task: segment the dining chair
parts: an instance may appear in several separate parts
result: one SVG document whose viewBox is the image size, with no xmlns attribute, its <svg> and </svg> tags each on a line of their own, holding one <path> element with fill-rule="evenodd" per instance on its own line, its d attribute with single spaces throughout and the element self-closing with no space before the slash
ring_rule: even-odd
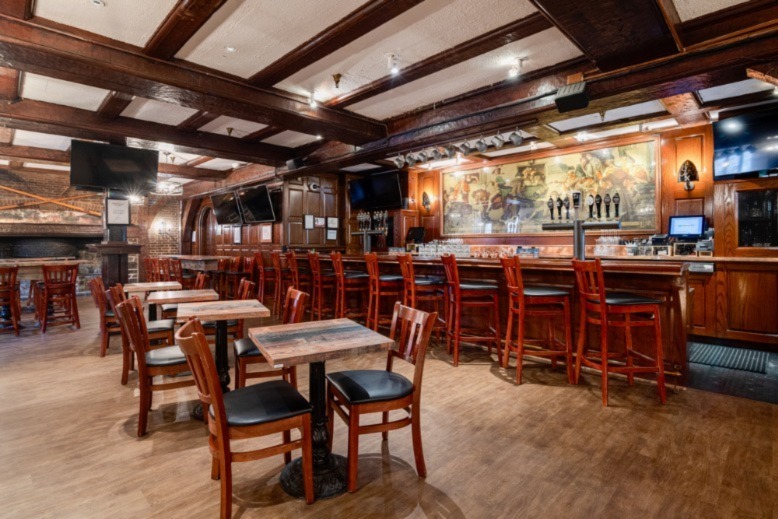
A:
<svg viewBox="0 0 778 519">
<path fill-rule="evenodd" d="M 158 266 L 159 270 L 158 281 L 165 282 L 173 280 L 171 274 L 171 267 L 169 258 L 158 258 Z"/>
<path fill-rule="evenodd" d="M 161 281 L 160 277 L 159 260 L 158 258 L 145 258 L 144 263 L 146 270 L 146 282 L 157 282 Z"/>
<path fill-rule="evenodd" d="M 99 312 L 101 341 L 100 352 L 100 358 L 106 355 L 111 335 L 121 335 L 119 323 L 114 311 L 110 306 L 105 296 L 105 287 L 102 278 L 98 276 L 88 281 L 88 283 L 95 305 Z"/>
<path fill-rule="evenodd" d="M 282 263 L 281 251 L 272 251 L 270 255 L 274 271 L 275 282 L 274 291 L 274 306 L 273 311 L 276 316 L 282 315 L 282 296 L 293 282 L 292 274 L 290 269 Z"/>
<path fill-rule="evenodd" d="M 176 342 L 183 353 L 195 381 L 210 435 L 208 443 L 212 457 L 211 479 L 221 479 L 220 518 L 225 519 L 232 516 L 232 463 L 250 461 L 270 457 L 283 453 L 286 465 L 291 461 L 291 450 L 302 449 L 303 480 L 306 503 L 311 504 L 314 500 L 311 421 L 311 404 L 286 380 L 275 380 L 236 389 L 227 393 L 223 393 L 213 357 L 199 321 L 195 318 L 183 325 L 176 334 Z M 232 439 L 242 440 L 271 435 L 282 431 L 282 443 L 250 451 L 233 451 Z M 291 440 L 291 429 L 298 429 L 301 435 L 299 440 Z"/>
<path fill-rule="evenodd" d="M 447 328 L 447 319 L 440 314 L 440 306 L 443 305 L 444 313 L 447 309 L 446 300 L 446 279 L 437 276 L 415 275 L 412 254 L 398 254 L 397 259 L 403 279 L 403 305 L 418 309 L 424 309 L 422 305 L 429 307 L 439 315 L 434 327 L 438 332 L 438 340 L 442 340 Z"/>
<path fill-rule="evenodd" d="M 191 379 L 182 380 L 178 379 L 173 382 L 155 383 L 154 377 L 181 375 L 189 370 L 186 359 L 178 346 L 170 346 L 154 349 L 150 348 L 150 341 L 142 304 L 136 295 L 116 305 L 117 316 L 137 363 L 139 386 L 139 412 L 137 436 L 142 438 L 147 432 L 148 415 L 151 409 L 153 392 L 181 388 L 195 385 L 195 381 Z"/>
<path fill-rule="evenodd" d="M 234 355 L 236 360 L 235 373 L 235 388 L 245 387 L 247 378 L 263 378 L 281 376 L 297 388 L 297 377 L 296 366 L 285 368 L 248 372 L 247 367 L 251 364 L 268 363 L 265 358 L 250 338 L 241 338 L 234 341 Z M 283 324 L 298 323 L 303 321 L 305 303 L 309 296 L 304 292 L 289 287 L 286 296 L 286 301 L 284 309 Z"/>
<path fill-rule="evenodd" d="M 338 414 L 348 426 L 347 488 L 349 492 L 355 492 L 357 488 L 358 456 L 359 435 L 381 432 L 384 440 L 388 440 L 388 431 L 411 425 L 414 456 L 419 477 L 426 477 L 426 467 L 423 455 L 420 421 L 420 402 L 423 370 L 426 351 L 432 330 L 437 318 L 436 312 L 428 313 L 405 306 L 398 301 L 394 307 L 390 336 L 397 346 L 388 350 L 386 370 L 357 370 L 334 372 L 326 375 L 328 382 L 328 424 L 330 449 L 334 430 L 334 414 Z M 412 382 L 400 374 L 393 372 L 393 362 L 396 357 L 415 366 Z M 360 425 L 360 417 L 365 414 L 382 412 L 381 423 Z M 389 412 L 403 409 L 408 415 L 389 422 Z"/>
<path fill-rule="evenodd" d="M 17 282 L 18 266 L 0 267 L 0 308 L 8 308 L 7 312 L 8 318 L 0 320 L 0 322 L 10 322 L 12 328 L 16 336 L 19 336 L 20 331 L 19 323 L 21 319 L 21 302 L 19 286 Z"/>
</svg>

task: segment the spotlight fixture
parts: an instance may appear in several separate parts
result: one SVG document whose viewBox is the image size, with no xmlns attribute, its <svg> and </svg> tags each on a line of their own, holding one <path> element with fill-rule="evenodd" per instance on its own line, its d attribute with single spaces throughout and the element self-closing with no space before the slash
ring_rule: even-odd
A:
<svg viewBox="0 0 778 519">
<path fill-rule="evenodd" d="M 496 149 L 500 149 L 505 143 L 505 141 L 503 137 L 498 133 L 492 139 L 492 143 L 495 148 Z"/>
<path fill-rule="evenodd" d="M 446 158 L 451 159 L 455 157 L 456 155 L 456 150 L 454 146 L 450 144 L 444 146 L 444 154 Z"/>
<path fill-rule="evenodd" d="M 430 159 L 427 153 L 428 152 L 422 151 L 418 153 L 417 156 L 419 162 L 426 162 Z"/>
<path fill-rule="evenodd" d="M 458 148 L 462 154 L 467 155 L 471 154 L 474 150 L 470 147 L 468 142 L 466 141 L 459 145 Z"/>
<path fill-rule="evenodd" d="M 518 128 L 514 132 L 509 135 L 509 139 L 514 146 L 521 146 L 524 140 Z"/>
<path fill-rule="evenodd" d="M 403 155 L 398 155 L 397 157 L 393 159 L 393 161 L 397 168 L 400 169 L 404 167 L 405 165 L 405 159 L 401 156 Z"/>
<path fill-rule="evenodd" d="M 589 140 L 590 136 L 586 131 L 581 131 L 575 134 L 575 139 L 579 142 L 585 142 Z"/>
<path fill-rule="evenodd" d="M 309 100 L 309 106 L 312 108 L 316 108 L 317 106 L 317 102 L 315 98 L 315 90 L 311 92 Z"/>
<path fill-rule="evenodd" d="M 405 158 L 405 160 L 409 167 L 413 167 L 418 161 L 416 157 L 411 153 L 408 153 Z"/>
<path fill-rule="evenodd" d="M 477 150 L 481 153 L 483 153 L 487 151 L 488 147 L 488 145 L 483 138 L 484 137 L 480 137 L 479 140 L 476 141 L 475 146 Z"/>
<path fill-rule="evenodd" d="M 521 73 L 522 65 L 524 59 L 516 58 L 513 62 L 509 70 L 508 75 L 511 78 L 515 78 L 519 77 Z"/>
<path fill-rule="evenodd" d="M 431 159 L 435 161 L 436 161 L 441 159 L 443 155 L 438 147 L 435 147 L 431 149 L 429 154 Z"/>
<path fill-rule="evenodd" d="M 396 55 L 392 53 L 390 53 L 386 55 L 387 57 L 387 66 L 391 74 L 394 75 L 399 74 L 400 70 Z"/>
</svg>

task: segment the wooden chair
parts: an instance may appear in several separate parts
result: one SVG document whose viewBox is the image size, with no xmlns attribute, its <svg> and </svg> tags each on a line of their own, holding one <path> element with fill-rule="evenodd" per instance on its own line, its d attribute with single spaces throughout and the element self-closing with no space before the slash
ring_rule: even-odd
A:
<svg viewBox="0 0 778 519">
<path fill-rule="evenodd" d="M 253 279 L 257 285 L 257 298 L 260 303 L 265 304 L 266 296 L 266 292 L 268 287 L 268 283 L 275 283 L 275 273 L 272 265 L 265 265 L 262 252 L 258 252 L 254 254 L 256 275 Z"/>
<path fill-rule="evenodd" d="M 241 256 L 237 256 L 229 260 L 229 265 L 227 270 L 222 273 L 223 285 L 222 283 L 223 289 L 219 299 L 237 299 L 238 286 L 240 282 L 246 275 L 244 268 L 244 263 Z M 251 277 L 250 271 L 247 277 Z"/>
<path fill-rule="evenodd" d="M 446 318 L 441 316 L 440 308 L 442 304 L 444 311 L 448 308 L 445 303 L 446 283 L 445 279 L 434 276 L 416 276 L 413 262 L 413 258 L 411 254 L 402 254 L 397 256 L 398 262 L 403 279 L 403 305 L 422 310 L 422 305 L 432 306 L 434 311 L 438 316 L 434 328 L 438 330 L 440 340 L 446 332 Z"/>
<path fill-rule="evenodd" d="M 38 298 L 37 313 L 41 326 L 41 333 L 45 334 L 48 326 L 73 324 L 79 330 L 80 322 L 76 294 L 76 285 L 78 273 L 78 265 L 43 265 L 43 286 Z"/>
<path fill-rule="evenodd" d="M 376 331 L 380 325 L 391 323 L 393 316 L 380 313 L 381 307 L 382 299 L 387 299 L 393 303 L 401 299 L 401 294 L 403 290 L 403 279 L 402 275 L 390 274 L 380 274 L 377 254 L 373 253 L 369 253 L 364 255 L 368 276 L 368 309 L 366 321 L 366 326 Z"/>
<path fill-rule="evenodd" d="M 267 361 L 250 338 L 242 338 L 234 341 L 234 356 L 236 360 L 235 373 L 235 388 L 245 387 L 247 378 L 263 378 L 281 376 L 297 388 L 297 375 L 296 366 L 285 368 L 248 372 L 247 367 L 251 364 L 267 363 Z M 305 304 L 309 294 L 291 288 L 287 291 L 282 324 L 299 323 L 303 320 Z"/>
<path fill-rule="evenodd" d="M 578 383 L 581 366 L 585 365 L 601 371 L 603 407 L 608 405 L 608 372 L 626 374 L 630 385 L 634 384 L 634 373 L 656 373 L 659 396 L 662 404 L 666 403 L 666 394 L 662 338 L 660 319 L 660 300 L 625 292 L 606 292 L 602 268 L 600 259 L 590 261 L 573 260 L 577 288 L 579 293 L 581 309 L 574 382 Z M 653 327 L 655 335 L 654 348 L 654 358 L 633 348 L 632 331 L 634 327 Z M 626 347 L 624 352 L 613 352 L 609 340 L 609 331 L 611 327 L 624 328 Z M 600 350 L 592 350 L 585 347 L 587 339 L 587 324 L 597 325 L 600 329 Z M 612 360 L 620 360 L 624 364 L 612 365 Z M 649 364 L 636 365 L 635 360 Z"/>
<path fill-rule="evenodd" d="M 349 492 L 355 492 L 357 488 L 358 456 L 359 435 L 381 432 L 385 441 L 389 431 L 411 425 L 414 456 L 419 477 L 426 477 L 426 467 L 423 455 L 420 421 L 420 402 L 425 355 L 431 332 L 437 317 L 435 313 L 430 314 L 404 306 L 397 302 L 394 308 L 390 337 L 396 341 L 397 349 L 389 349 L 386 370 L 357 370 L 328 373 L 328 417 L 329 440 L 331 445 L 334 426 L 335 412 L 349 425 L 347 483 Z M 414 365 L 413 382 L 392 371 L 394 358 L 399 358 Z M 382 412 L 381 423 L 360 426 L 360 417 L 365 414 Z M 401 409 L 407 411 L 407 416 L 390 422 L 388 412 Z"/>
<path fill-rule="evenodd" d="M 241 279 L 237 289 L 236 300 L 247 300 L 254 297 L 255 284 L 245 277 Z M 235 339 L 243 338 L 244 323 L 244 319 L 227 320 L 227 334 Z M 202 322 L 206 335 L 215 336 L 216 332 L 217 322 L 215 321 Z"/>
<path fill-rule="evenodd" d="M 291 450 L 302 449 L 303 480 L 306 502 L 310 505 L 314 500 L 312 445 L 311 436 L 311 406 L 291 384 L 284 380 L 275 380 L 237 389 L 226 394 L 222 392 L 216 366 L 208 344 L 198 320 L 194 319 L 185 324 L 176 335 L 176 341 L 183 353 L 196 382 L 198 395 L 202 403 L 210 435 L 209 446 L 212 457 L 211 479 L 221 479 L 221 497 L 220 518 L 225 519 L 232 516 L 232 463 L 250 461 L 270 457 L 283 453 L 287 465 L 291 460 Z M 282 432 L 282 443 L 251 451 L 234 452 L 231 440 L 266 436 Z M 291 429 L 299 429 L 301 436 L 299 440 L 291 440 Z"/>
<path fill-rule="evenodd" d="M 18 270 L 18 265 L 11 267 L 0 267 L 0 308 L 7 313 L 7 318 L 0 319 L 0 323 L 4 326 L 10 325 L 16 336 L 19 336 L 19 323 L 21 319 L 21 299 L 19 286 L 17 282 Z"/>
<path fill-rule="evenodd" d="M 367 273 L 360 272 L 346 271 L 343 264 L 341 253 L 335 252 L 330 255 L 335 275 L 336 285 L 336 296 L 335 313 L 337 318 L 342 318 L 346 317 L 354 319 L 360 318 L 366 316 L 367 311 L 352 311 L 350 302 L 358 298 L 359 306 L 356 308 L 365 309 L 364 297 L 368 291 L 368 281 L 369 277 Z M 356 297 L 349 301 L 349 295 Z"/>
<path fill-rule="evenodd" d="M 114 311 L 111 307 L 106 299 L 105 294 L 106 290 L 101 277 L 96 277 L 87 282 L 96 307 L 98 309 L 100 320 L 100 332 L 101 336 L 100 357 L 104 357 L 106 354 L 111 335 L 121 335 L 119 323 Z"/>
<path fill-rule="evenodd" d="M 119 321 L 137 362 L 140 398 L 140 404 L 137 434 L 139 438 L 146 434 L 148 415 L 151 409 L 153 392 L 181 388 L 195 385 L 194 379 L 178 380 L 172 382 L 154 383 L 154 377 L 179 375 L 189 370 L 186 359 L 178 346 L 171 346 L 154 349 L 150 348 L 150 343 L 142 303 L 136 295 L 129 299 L 116 305 L 116 310 Z"/>
<path fill-rule="evenodd" d="M 447 349 L 451 354 L 453 342 L 453 365 L 458 367 L 460 346 L 462 340 L 469 342 L 485 342 L 489 344 L 489 351 L 492 352 L 492 346 L 496 346 L 499 360 L 501 356 L 501 340 L 499 306 L 498 302 L 499 290 L 497 282 L 469 281 L 460 281 L 456 258 L 452 255 L 444 255 L 441 259 L 445 270 L 448 290 L 448 296 Z M 484 308 L 488 310 L 489 316 L 484 327 L 462 327 L 462 317 L 466 310 L 474 308 Z"/>
<path fill-rule="evenodd" d="M 311 282 L 312 288 L 311 309 L 312 319 L 321 320 L 323 315 L 334 313 L 334 308 L 330 305 L 328 305 L 326 301 L 332 302 L 332 294 L 335 289 L 335 275 L 333 271 L 326 271 L 322 269 L 319 253 L 314 252 L 309 252 L 308 257 L 312 280 Z"/>
<path fill-rule="evenodd" d="M 232 259 L 227 258 L 222 258 L 217 260 L 217 270 L 211 273 L 214 283 L 214 288 L 219 295 L 220 300 L 225 299 L 226 287 L 226 277 L 225 273 L 229 271 Z"/>
<path fill-rule="evenodd" d="M 572 355 L 573 346 L 570 291 L 553 286 L 524 286 L 519 255 L 508 258 L 501 258 L 501 262 L 507 282 L 509 295 L 508 321 L 502 363 L 506 369 L 509 364 L 510 351 L 515 351 L 517 356 L 516 383 L 521 384 L 523 363 L 526 346 L 530 346 L 532 356 L 550 358 L 555 369 L 558 357 L 564 358 L 569 383 L 574 384 L 574 369 Z M 546 339 L 525 339 L 526 322 L 528 318 L 546 319 Z M 564 343 L 555 338 L 553 319 L 561 319 L 564 329 Z M 518 325 L 514 331 L 514 322 Z"/>
<path fill-rule="evenodd" d="M 169 258 L 158 258 L 157 262 L 159 270 L 158 281 L 165 282 L 173 280 L 171 273 L 171 266 Z"/>
<path fill-rule="evenodd" d="M 282 298 L 291 284 L 293 283 L 292 274 L 289 268 L 283 266 L 280 251 L 272 251 L 270 255 L 274 271 L 275 282 L 274 299 L 274 306 L 273 310 L 275 315 L 278 316 L 282 315 L 283 311 L 282 306 Z"/>
<path fill-rule="evenodd" d="M 185 289 L 192 289 L 194 283 L 196 279 L 196 274 L 183 270 L 182 261 L 179 259 L 169 259 L 170 271 L 170 280 L 180 282 L 184 290 Z"/>
<path fill-rule="evenodd" d="M 207 289 L 210 284 L 210 276 L 202 272 L 200 272 L 196 275 L 192 289 L 197 290 Z M 163 319 L 175 319 L 177 315 L 178 303 L 169 303 L 161 305 L 162 314 L 161 314 Z"/>
<path fill-rule="evenodd" d="M 306 290 L 310 293 L 312 280 L 310 270 L 301 268 L 298 263 L 296 254 L 293 250 L 286 253 L 287 266 L 291 274 L 292 280 L 292 287 L 297 290 L 306 291 Z"/>
<path fill-rule="evenodd" d="M 159 259 L 155 258 L 146 258 L 144 262 L 146 270 L 146 282 L 157 282 L 161 281 L 160 276 Z"/>
</svg>

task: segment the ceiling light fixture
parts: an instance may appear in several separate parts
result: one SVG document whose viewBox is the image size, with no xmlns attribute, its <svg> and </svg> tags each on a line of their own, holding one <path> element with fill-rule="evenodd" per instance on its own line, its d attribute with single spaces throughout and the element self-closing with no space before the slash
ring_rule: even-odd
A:
<svg viewBox="0 0 778 519">
<path fill-rule="evenodd" d="M 403 168 L 405 165 L 405 159 L 401 156 L 403 155 L 398 155 L 397 157 L 393 159 L 395 166 L 399 169 Z"/>
<path fill-rule="evenodd" d="M 575 139 L 579 142 L 585 142 L 589 140 L 590 138 L 590 134 L 589 134 L 585 131 L 580 131 L 575 135 Z"/>
<path fill-rule="evenodd" d="M 394 75 L 399 74 L 400 70 L 396 55 L 392 53 L 390 53 L 386 55 L 387 57 L 387 66 L 391 74 Z"/>
<path fill-rule="evenodd" d="M 451 159 L 455 157 L 456 155 L 456 150 L 452 144 L 449 144 L 443 147 L 446 158 Z"/>
<path fill-rule="evenodd" d="M 427 153 L 428 152 L 422 151 L 417 154 L 418 161 L 421 162 L 426 162 L 430 159 Z"/>
<path fill-rule="evenodd" d="M 417 162 L 417 158 L 411 153 L 408 153 L 405 158 L 405 160 L 409 167 L 413 167 Z"/>
<path fill-rule="evenodd" d="M 480 137 L 476 142 L 475 145 L 476 149 L 481 153 L 483 153 L 487 151 L 488 147 L 488 145 L 483 138 L 484 137 Z"/>
<path fill-rule="evenodd" d="M 500 149 L 505 143 L 505 139 L 498 133 L 492 139 L 492 143 L 495 148 L 496 149 Z"/>
<path fill-rule="evenodd" d="M 521 58 L 515 58 L 509 70 L 508 75 L 511 78 L 516 78 L 521 75 L 523 59 Z"/>
<path fill-rule="evenodd" d="M 466 141 L 459 145 L 458 148 L 462 154 L 467 155 L 468 155 L 474 151 L 473 148 L 470 147 L 468 142 Z"/>
<path fill-rule="evenodd" d="M 107 4 L 103 1 L 105 0 L 91 0 L 91 4 L 95 7 L 105 7 L 106 5 Z"/>
<path fill-rule="evenodd" d="M 225 46 L 224 49 L 225 52 L 230 53 L 234 53 L 237 51 L 236 47 L 230 46 Z"/>
<path fill-rule="evenodd" d="M 429 154 L 432 160 L 436 161 L 441 159 L 443 155 L 442 153 L 438 147 L 435 147 L 431 149 Z"/>
<path fill-rule="evenodd" d="M 509 139 L 514 146 L 521 146 L 524 140 L 518 128 L 514 131 L 514 132 L 509 135 Z"/>
<path fill-rule="evenodd" d="M 315 98 L 315 90 L 313 90 L 310 95 L 309 102 L 309 106 L 312 108 L 316 108 L 317 106 L 317 102 Z"/>
<path fill-rule="evenodd" d="M 321 140 L 322 138 L 323 137 L 319 134 L 317 134 L 316 137 L 317 140 Z"/>
</svg>

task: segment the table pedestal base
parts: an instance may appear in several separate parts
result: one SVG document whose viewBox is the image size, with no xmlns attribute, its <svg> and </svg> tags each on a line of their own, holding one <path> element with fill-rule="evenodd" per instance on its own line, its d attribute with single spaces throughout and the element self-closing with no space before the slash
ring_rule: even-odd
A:
<svg viewBox="0 0 778 519">
<path fill-rule="evenodd" d="M 215 360 L 222 390 L 223 393 L 230 392 L 230 378 L 227 347 L 228 349 L 228 329 L 226 320 L 219 320 L 216 322 L 215 351 Z M 203 421 L 204 414 L 202 403 L 198 402 L 189 415 L 194 419 Z"/>
<path fill-rule="evenodd" d="M 314 495 L 316 499 L 332 497 L 342 494 L 346 491 L 346 458 L 340 455 L 330 454 L 327 461 L 321 466 L 315 467 L 313 476 L 314 484 Z M 283 489 L 289 494 L 295 497 L 305 498 L 302 470 L 302 458 L 297 458 L 287 465 L 283 470 L 280 476 L 280 482 Z"/>
</svg>

